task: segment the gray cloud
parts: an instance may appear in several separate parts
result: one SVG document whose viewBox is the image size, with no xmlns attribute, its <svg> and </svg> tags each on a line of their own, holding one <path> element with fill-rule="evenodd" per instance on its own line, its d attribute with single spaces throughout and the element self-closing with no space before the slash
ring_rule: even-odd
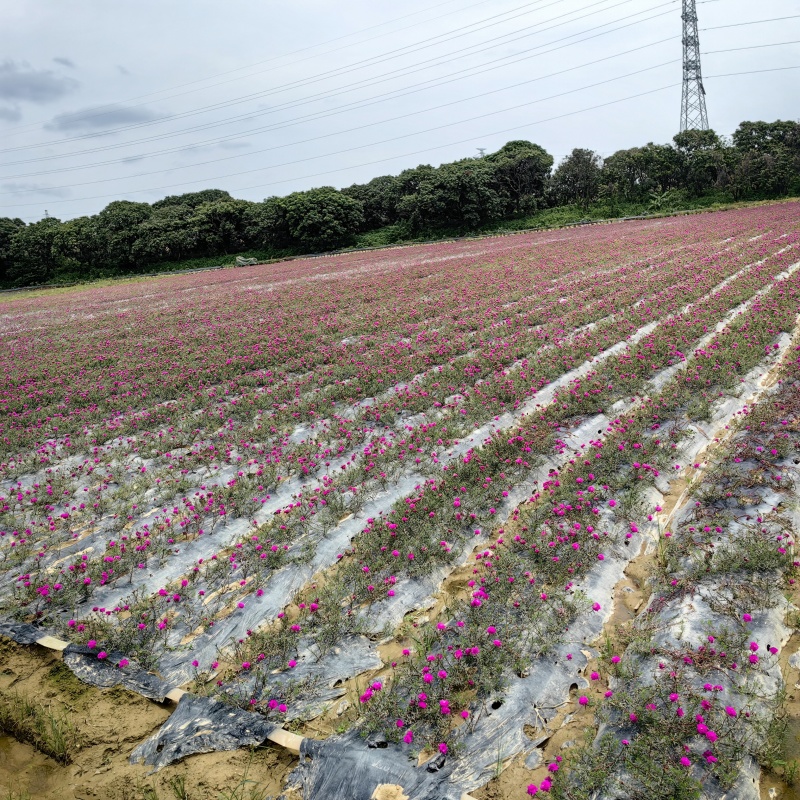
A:
<svg viewBox="0 0 800 800">
<path fill-rule="evenodd" d="M 0 98 L 9 101 L 24 101 L 40 104 L 56 101 L 79 86 L 78 82 L 72 78 L 61 76 L 50 70 L 37 70 L 32 68 L 24 62 L 17 62 L 9 60 L 0 63 Z"/>
<path fill-rule="evenodd" d="M 54 62 L 66 67 L 74 69 L 76 66 L 72 60 L 66 57 L 54 57 L 53 60 Z"/>
<path fill-rule="evenodd" d="M 129 107 L 111 104 L 106 106 L 85 108 L 74 112 L 67 112 L 55 116 L 52 121 L 45 125 L 46 129 L 61 132 L 97 132 L 109 130 L 117 127 L 160 119 L 166 116 L 145 107 Z"/>
<path fill-rule="evenodd" d="M 121 65 L 116 65 L 116 67 L 120 74 L 127 76 L 131 74 L 128 69 Z"/>
<path fill-rule="evenodd" d="M 17 106 L 8 108 L 0 107 L 0 120 L 12 122 L 16 122 L 20 120 L 22 115 L 20 110 Z"/>
<path fill-rule="evenodd" d="M 9 182 L 2 184 L 2 188 L 7 192 L 22 193 L 34 192 L 45 197 L 64 198 L 69 196 L 70 192 L 68 188 L 55 188 L 36 183 L 20 182 Z"/>
<path fill-rule="evenodd" d="M 251 143 L 247 141 L 235 140 L 236 141 L 222 142 L 219 145 L 220 148 L 226 150 L 235 150 L 244 149 L 252 147 Z"/>
</svg>

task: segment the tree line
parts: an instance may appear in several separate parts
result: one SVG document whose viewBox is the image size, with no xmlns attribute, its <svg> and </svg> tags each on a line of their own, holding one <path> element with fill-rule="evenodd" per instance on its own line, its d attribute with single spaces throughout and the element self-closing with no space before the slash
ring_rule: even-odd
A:
<svg viewBox="0 0 800 800">
<path fill-rule="evenodd" d="M 587 210 L 600 204 L 610 217 L 641 206 L 656 210 L 682 207 L 711 193 L 720 200 L 764 199 L 800 195 L 800 122 L 780 121 L 742 123 L 728 140 L 711 131 L 688 130 L 675 136 L 671 144 L 653 144 L 622 150 L 604 159 L 592 150 L 577 148 L 553 169 L 554 158 L 537 144 L 517 139 L 480 158 L 467 158 L 435 167 L 423 165 L 342 189 L 323 187 L 257 202 L 235 199 L 226 191 L 213 189 L 167 197 L 152 204 L 122 200 L 113 202 L 97 214 L 64 221 L 49 216 L 30 225 L 13 218 L 0 218 L 0 285 L 21 286 L 150 271 L 194 259 L 227 257 L 240 253 L 255 253 L 263 257 L 325 251 L 370 241 L 369 232 L 385 232 L 375 242 L 478 231 L 507 220 L 534 218 L 547 209 L 566 206 Z"/>
</svg>

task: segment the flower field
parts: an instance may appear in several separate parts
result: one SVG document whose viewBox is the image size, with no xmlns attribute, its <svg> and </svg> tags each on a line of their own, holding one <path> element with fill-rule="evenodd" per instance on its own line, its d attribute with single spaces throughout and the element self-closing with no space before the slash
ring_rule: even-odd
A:
<svg viewBox="0 0 800 800">
<path fill-rule="evenodd" d="M 439 793 L 413 797 L 524 797 L 542 792 L 561 797 L 758 797 L 767 775 L 790 782 L 792 753 L 785 750 L 786 674 L 796 668 L 798 494 L 795 483 L 800 450 L 800 204 L 787 203 L 723 212 L 340 255 L 260 266 L 6 297 L 0 307 L 0 620 L 30 625 L 75 644 L 74 657 L 121 676 L 150 671 L 166 684 L 215 699 L 307 735 L 324 728 L 331 742 L 377 742 L 386 759 L 424 764 Z M 309 797 L 325 797 L 320 776 L 302 762 L 289 780 Z M 559 729 L 578 731 L 562 748 Z"/>
</svg>

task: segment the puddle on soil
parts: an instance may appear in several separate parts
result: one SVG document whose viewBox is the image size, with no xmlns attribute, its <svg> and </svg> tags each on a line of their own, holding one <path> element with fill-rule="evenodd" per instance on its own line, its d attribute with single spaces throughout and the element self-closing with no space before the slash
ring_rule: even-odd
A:
<svg viewBox="0 0 800 800">
<path fill-rule="evenodd" d="M 0 733 L 0 791 L 3 798 L 29 797 L 34 798 L 45 795 L 51 787 L 52 782 L 61 768 L 52 760 L 36 751 L 32 746 L 21 743 L 9 736 Z"/>
</svg>

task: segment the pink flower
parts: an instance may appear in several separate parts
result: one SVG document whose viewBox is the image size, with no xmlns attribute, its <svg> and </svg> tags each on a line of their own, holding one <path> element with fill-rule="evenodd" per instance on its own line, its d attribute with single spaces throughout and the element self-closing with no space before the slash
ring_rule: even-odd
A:
<svg viewBox="0 0 800 800">
<path fill-rule="evenodd" d="M 413 742 L 414 736 L 413 732 L 410 728 L 406 733 L 403 738 L 403 740 L 406 744 L 410 744 Z"/>
<path fill-rule="evenodd" d="M 531 796 L 532 796 L 538 793 L 538 789 L 536 785 L 534 784 L 529 784 L 527 788 L 527 794 Z"/>
<path fill-rule="evenodd" d="M 127 659 L 123 658 L 118 662 L 118 667 L 123 668 L 129 665 L 130 662 Z"/>
<path fill-rule="evenodd" d="M 589 702 L 588 698 L 585 696 L 581 696 L 579 699 L 579 704 L 582 706 L 587 706 Z"/>
<path fill-rule="evenodd" d="M 440 753 L 443 754 L 447 754 L 448 750 L 448 747 L 446 743 L 442 742 L 441 742 L 438 747 Z"/>
</svg>

